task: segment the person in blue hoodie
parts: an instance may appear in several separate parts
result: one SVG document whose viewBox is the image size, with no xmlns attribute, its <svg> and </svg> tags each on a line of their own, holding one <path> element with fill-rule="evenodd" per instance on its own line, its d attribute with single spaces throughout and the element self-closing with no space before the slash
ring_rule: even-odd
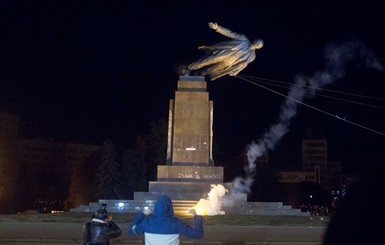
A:
<svg viewBox="0 0 385 245">
<path fill-rule="evenodd" d="M 180 245 L 180 235 L 195 239 L 199 239 L 203 237 L 203 217 L 196 214 L 194 208 L 189 211 L 194 217 L 194 226 L 190 226 L 177 217 L 174 217 L 174 212 L 171 199 L 165 195 L 160 196 L 155 204 L 153 214 L 146 209 L 142 212 L 138 212 L 132 223 L 129 224 L 128 229 L 128 234 L 135 235 L 144 234 L 146 245 Z"/>
</svg>

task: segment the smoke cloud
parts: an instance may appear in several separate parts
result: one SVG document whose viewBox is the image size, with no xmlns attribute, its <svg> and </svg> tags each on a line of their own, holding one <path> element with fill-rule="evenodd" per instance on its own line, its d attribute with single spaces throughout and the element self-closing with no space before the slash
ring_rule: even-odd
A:
<svg viewBox="0 0 385 245">
<path fill-rule="evenodd" d="M 218 184 L 218 185 L 213 184 L 212 186 L 211 184 L 211 190 L 208 194 L 208 198 L 206 199 L 200 199 L 194 208 L 198 215 L 207 215 L 211 216 L 218 215 L 222 215 L 226 213 L 222 210 L 221 211 L 222 205 L 222 199 L 225 195 L 228 190 L 222 185 Z"/>
<path fill-rule="evenodd" d="M 259 140 L 253 142 L 247 146 L 247 153 L 248 165 L 246 171 L 246 177 L 237 177 L 233 182 L 233 187 L 230 193 L 225 197 L 230 204 L 230 199 L 235 199 L 243 198 L 242 193 L 250 193 L 250 187 L 253 182 L 256 168 L 256 159 L 269 151 L 273 150 L 280 139 L 289 131 L 290 121 L 296 116 L 298 106 L 307 96 L 312 98 L 317 90 L 342 78 L 345 76 L 347 66 L 354 61 L 360 65 L 380 71 L 384 69 L 381 63 L 376 59 L 374 54 L 361 42 L 357 41 L 352 41 L 341 44 L 335 44 L 327 46 L 324 51 L 325 65 L 324 69 L 320 71 L 316 71 L 312 76 L 307 76 L 300 74 L 295 76 L 294 83 L 289 90 L 287 98 L 282 104 L 279 116 L 276 123 L 271 126 L 262 136 Z"/>
</svg>

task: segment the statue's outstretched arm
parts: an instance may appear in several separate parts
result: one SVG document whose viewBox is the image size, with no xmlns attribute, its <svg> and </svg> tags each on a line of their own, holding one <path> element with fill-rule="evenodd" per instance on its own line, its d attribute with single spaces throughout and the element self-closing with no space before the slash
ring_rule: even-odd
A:
<svg viewBox="0 0 385 245">
<path fill-rule="evenodd" d="M 245 39 L 246 37 L 245 35 L 241 34 L 239 34 L 228 29 L 217 24 L 218 23 L 210 22 L 209 25 L 210 28 L 223 35 L 232 39 Z"/>
</svg>

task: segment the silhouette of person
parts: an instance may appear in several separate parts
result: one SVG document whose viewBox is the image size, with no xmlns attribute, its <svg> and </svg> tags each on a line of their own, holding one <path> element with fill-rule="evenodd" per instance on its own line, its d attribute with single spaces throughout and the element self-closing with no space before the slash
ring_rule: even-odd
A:
<svg viewBox="0 0 385 245">
<path fill-rule="evenodd" d="M 165 195 L 161 195 L 158 199 L 154 207 L 154 212 L 152 213 L 150 209 L 144 209 L 144 211 L 137 214 L 132 223 L 129 224 L 128 229 L 128 234 L 133 235 L 144 234 L 146 245 L 179 245 L 180 241 L 179 237 L 182 235 L 194 239 L 198 239 L 203 237 L 203 217 L 195 214 L 195 210 L 191 209 L 189 212 L 194 215 L 194 225 L 193 227 L 187 224 L 180 219 L 174 216 L 174 213 L 171 199 Z"/>
<path fill-rule="evenodd" d="M 255 59 L 255 50 L 263 48 L 263 40 L 259 39 L 252 42 L 243 34 L 239 34 L 221 26 L 216 23 L 210 22 L 209 27 L 221 34 L 232 39 L 233 40 L 225 41 L 209 46 L 201 46 L 198 48 L 207 52 L 209 54 L 202 57 L 188 66 L 188 70 L 193 71 L 197 71 L 198 74 L 203 75 L 208 75 L 212 81 L 226 75 L 235 76 L 241 71 L 250 63 Z"/>
<path fill-rule="evenodd" d="M 93 216 L 92 221 L 86 223 L 83 227 L 83 245 L 110 245 L 110 239 L 120 237 L 122 232 L 116 223 L 112 221 L 112 215 L 107 212 L 105 206 L 102 206 L 102 208 L 96 211 Z"/>
</svg>

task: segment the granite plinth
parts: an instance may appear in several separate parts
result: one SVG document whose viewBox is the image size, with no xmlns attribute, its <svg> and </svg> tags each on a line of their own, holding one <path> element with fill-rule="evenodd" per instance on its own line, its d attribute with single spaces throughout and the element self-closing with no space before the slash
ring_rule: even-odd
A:
<svg viewBox="0 0 385 245">
<path fill-rule="evenodd" d="M 167 162 L 189 165 L 209 165 L 213 163 L 212 156 L 212 131 L 213 103 L 209 99 L 209 94 L 206 90 L 207 86 L 203 76 L 197 77 L 180 77 L 178 84 L 178 89 L 175 93 L 175 100 L 170 100 L 168 139 Z"/>
<path fill-rule="evenodd" d="M 203 194 L 199 192 L 191 192 L 187 193 L 177 192 L 168 192 L 170 193 L 164 192 L 135 192 L 134 195 L 134 200 L 157 200 L 159 196 L 165 194 L 169 196 L 172 200 L 180 201 L 193 200 L 199 200 L 202 198 L 207 198 L 207 194 Z"/>
<path fill-rule="evenodd" d="M 185 194 L 192 193 L 197 192 L 195 193 L 200 193 L 204 196 L 207 196 L 211 189 L 211 184 L 220 184 L 225 186 L 225 188 L 229 188 L 231 185 L 231 183 L 221 183 L 209 182 L 211 183 L 205 182 L 180 182 L 158 181 L 150 181 L 149 184 L 149 192 L 162 193 L 168 193 L 166 194 L 171 195 L 174 193 L 180 193 Z"/>
<path fill-rule="evenodd" d="M 191 75 L 185 76 L 182 75 L 178 78 L 182 81 L 186 81 L 199 82 L 201 81 L 206 83 L 205 78 L 205 76 L 189 76 Z"/>
<path fill-rule="evenodd" d="M 198 182 L 223 183 L 223 167 L 205 166 L 194 166 L 196 165 L 188 166 L 180 166 L 176 165 L 172 166 L 163 165 L 159 165 L 157 172 L 157 180 L 159 181 L 194 182 Z"/>
</svg>

